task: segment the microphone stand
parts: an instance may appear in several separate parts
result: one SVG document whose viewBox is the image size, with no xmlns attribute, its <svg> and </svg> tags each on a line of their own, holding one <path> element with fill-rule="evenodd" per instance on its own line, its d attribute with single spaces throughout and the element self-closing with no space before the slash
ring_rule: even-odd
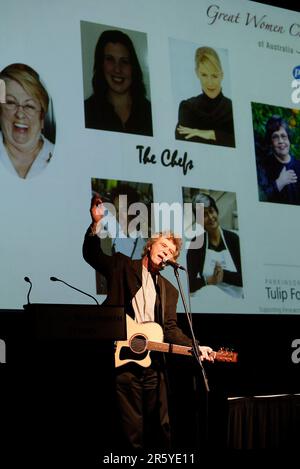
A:
<svg viewBox="0 0 300 469">
<path fill-rule="evenodd" d="M 179 277 L 178 268 L 179 267 L 174 267 L 174 272 L 177 282 L 184 308 L 188 321 L 189 324 L 192 341 L 192 351 L 195 358 L 197 362 L 200 367 L 202 374 L 206 391 L 207 393 L 210 391 L 208 381 L 204 367 L 200 358 L 200 344 L 196 341 L 193 329 L 191 318 L 191 314 L 188 309 L 185 298 L 181 282 Z"/>
<path fill-rule="evenodd" d="M 64 284 L 70 288 L 79 292 L 93 299 L 99 307 L 99 303 L 95 297 L 73 286 L 69 284 L 63 280 L 53 276 L 52 277 L 51 275 L 50 280 L 55 282 L 56 281 L 60 282 Z"/>
<path fill-rule="evenodd" d="M 25 276 L 24 279 L 26 282 L 30 284 L 29 291 L 28 289 L 27 296 L 27 303 L 28 305 L 32 304 L 30 302 L 30 295 L 32 287 L 32 283 L 29 277 L 27 276 Z"/>
<path fill-rule="evenodd" d="M 184 307 L 185 312 L 188 320 L 192 341 L 192 351 L 197 363 L 200 367 L 202 374 L 206 392 L 206 406 L 205 411 L 206 415 L 205 432 L 205 447 L 209 442 L 209 434 L 208 411 L 208 394 L 210 390 L 206 373 L 200 358 L 200 344 L 196 340 L 194 333 L 193 328 L 191 317 L 191 313 L 188 309 L 178 271 L 179 266 L 174 266 L 174 274 L 176 278 L 180 294 Z M 199 426 L 200 417 L 199 414 L 199 410 L 196 410 L 196 429 L 197 441 L 201 441 L 201 432 Z M 195 395 L 196 396 L 197 387 L 196 382 L 195 375 L 194 377 L 193 382 Z M 186 269 L 181 267 L 186 273 L 187 273 Z"/>
</svg>

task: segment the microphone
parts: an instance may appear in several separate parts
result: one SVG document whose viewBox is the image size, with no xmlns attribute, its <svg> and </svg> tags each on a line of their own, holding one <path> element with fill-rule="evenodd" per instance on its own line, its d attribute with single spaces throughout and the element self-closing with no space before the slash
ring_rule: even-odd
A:
<svg viewBox="0 0 300 469">
<path fill-rule="evenodd" d="M 51 276 L 50 279 L 52 281 L 56 281 L 60 282 L 77 291 L 91 298 L 95 301 L 98 306 L 99 304 L 99 303 L 95 297 L 73 286 L 69 284 L 63 280 L 53 276 Z"/>
<path fill-rule="evenodd" d="M 32 283 L 29 277 L 27 276 L 25 276 L 24 279 L 26 282 L 30 284 L 30 285 L 27 295 L 27 304 L 31 304 L 30 301 L 30 295 L 32 287 Z"/>
<path fill-rule="evenodd" d="M 174 261 L 166 259 L 165 258 L 162 262 L 162 266 L 164 267 L 168 266 L 168 265 L 173 267 L 175 269 L 180 269 L 186 271 L 186 268 L 178 263 Z"/>
</svg>

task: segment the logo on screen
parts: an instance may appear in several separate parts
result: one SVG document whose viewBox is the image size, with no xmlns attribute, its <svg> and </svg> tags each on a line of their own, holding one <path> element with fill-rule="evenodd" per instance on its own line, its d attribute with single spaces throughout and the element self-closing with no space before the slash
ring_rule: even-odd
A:
<svg viewBox="0 0 300 469">
<path fill-rule="evenodd" d="M 296 104 L 300 103 L 300 65 L 296 66 L 293 69 L 292 76 L 293 74 L 294 79 L 291 84 L 291 86 L 293 89 L 291 96 L 291 99 L 294 104 Z"/>
<path fill-rule="evenodd" d="M 294 67 L 293 71 L 292 74 L 293 72 L 293 76 L 296 80 L 300 79 L 300 65 L 299 65 L 295 67 Z"/>
</svg>

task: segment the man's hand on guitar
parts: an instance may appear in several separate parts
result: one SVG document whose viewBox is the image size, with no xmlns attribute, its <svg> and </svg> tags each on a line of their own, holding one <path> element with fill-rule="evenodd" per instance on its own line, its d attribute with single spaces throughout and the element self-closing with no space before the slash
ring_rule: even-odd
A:
<svg viewBox="0 0 300 469">
<path fill-rule="evenodd" d="M 200 357 L 201 361 L 206 360 L 213 362 L 216 354 L 211 347 L 207 346 L 201 346 L 199 347 L 200 351 Z"/>
</svg>

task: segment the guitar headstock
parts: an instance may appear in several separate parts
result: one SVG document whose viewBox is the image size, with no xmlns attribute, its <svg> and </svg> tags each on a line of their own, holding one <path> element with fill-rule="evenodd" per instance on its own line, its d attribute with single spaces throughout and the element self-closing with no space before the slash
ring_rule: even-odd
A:
<svg viewBox="0 0 300 469">
<path fill-rule="evenodd" d="M 214 359 L 217 361 L 228 362 L 232 363 L 236 363 L 238 360 L 238 353 L 231 350 L 227 348 L 223 348 L 223 347 L 217 351 Z"/>
</svg>

